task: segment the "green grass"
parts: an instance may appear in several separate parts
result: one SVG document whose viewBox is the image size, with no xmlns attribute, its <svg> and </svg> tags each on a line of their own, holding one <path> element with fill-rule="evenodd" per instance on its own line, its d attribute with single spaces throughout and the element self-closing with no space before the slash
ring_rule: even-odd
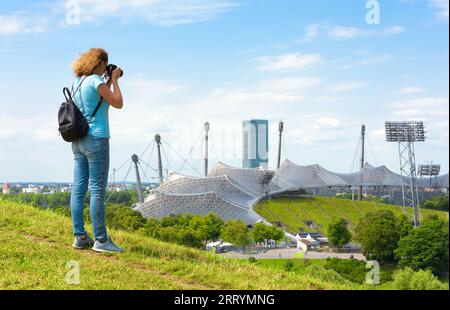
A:
<svg viewBox="0 0 450 310">
<path fill-rule="evenodd" d="M 139 234 L 115 230 L 110 230 L 110 234 L 115 242 L 127 251 L 123 254 L 99 254 L 90 250 L 78 251 L 72 249 L 71 244 L 73 240 L 70 219 L 48 210 L 43 210 L 30 206 L 0 200 L 0 289 L 174 289 L 191 289 L 195 290 L 212 289 L 256 289 L 273 290 L 286 289 L 290 290 L 309 289 L 354 289 L 352 285 L 335 283 L 314 278 L 310 275 L 284 271 L 280 269 L 270 269 L 241 260 L 234 260 L 210 253 L 160 241 Z M 66 265 L 69 260 L 76 260 L 80 267 L 80 285 L 67 285 L 65 279 L 67 271 Z"/>
<path fill-rule="evenodd" d="M 305 269 L 308 265 L 313 264 L 324 266 L 326 261 L 327 260 L 321 259 L 310 259 L 304 260 L 306 259 L 295 258 L 297 259 L 260 259 L 256 262 L 261 266 L 265 268 L 276 270 L 285 270 L 285 266 L 287 261 L 292 261 L 294 265 L 293 272 L 297 274 L 301 275 L 305 274 Z"/>
<path fill-rule="evenodd" d="M 372 212 L 383 209 L 392 211 L 396 215 L 402 214 L 402 207 L 399 206 L 367 201 L 353 201 L 344 199 L 314 196 L 313 197 L 290 198 L 284 197 L 263 200 L 255 206 L 255 210 L 268 221 L 273 222 L 277 221 L 283 223 L 288 231 L 292 233 L 296 233 L 302 228 L 306 231 L 317 231 L 326 234 L 327 225 L 330 223 L 330 217 L 342 217 L 350 222 L 349 229 L 353 232 L 356 226 L 365 213 Z M 448 212 L 421 209 L 422 216 L 426 216 L 430 214 L 436 214 L 440 217 L 448 219 Z M 305 226 L 304 221 L 312 220 L 318 225 L 318 229 L 312 229 Z M 407 214 L 412 215 L 410 208 L 407 208 Z"/>
<path fill-rule="evenodd" d="M 288 260 L 292 261 L 294 267 L 292 272 L 298 275 L 305 275 L 305 269 L 310 265 L 319 265 L 324 267 L 326 263 L 326 259 L 304 259 L 296 258 L 294 259 L 258 259 L 256 263 L 257 264 L 262 267 L 271 270 L 278 270 L 280 271 L 285 270 L 286 263 Z M 393 290 L 392 281 L 387 281 L 378 285 L 361 284 L 353 283 L 349 284 L 354 288 L 369 290 Z M 381 266 L 381 270 L 395 272 L 392 266 L 385 265 L 387 266 Z"/>
</svg>

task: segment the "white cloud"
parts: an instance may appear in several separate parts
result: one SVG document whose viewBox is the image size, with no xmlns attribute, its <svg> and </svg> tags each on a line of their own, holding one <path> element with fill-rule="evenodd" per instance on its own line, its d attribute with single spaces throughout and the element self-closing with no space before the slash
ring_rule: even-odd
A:
<svg viewBox="0 0 450 310">
<path fill-rule="evenodd" d="M 416 98 L 402 101 L 398 101 L 391 104 L 390 106 L 396 108 L 431 108 L 444 107 L 448 105 L 448 99 L 442 98 L 433 98 L 429 97 L 431 98 Z"/>
<path fill-rule="evenodd" d="M 59 134 L 57 128 L 57 122 L 55 125 L 55 118 L 53 117 L 43 115 L 34 117 L 23 117 L 12 114 L 4 113 L 4 115 L 0 116 L 0 141 L 20 141 L 24 142 L 36 141 L 34 142 L 53 140 L 58 138 Z"/>
<path fill-rule="evenodd" d="M 402 26 L 400 26 L 396 25 L 398 26 L 393 26 L 389 28 L 387 28 L 384 32 L 384 33 L 389 35 L 390 34 L 399 34 L 405 32 L 405 28 Z"/>
<path fill-rule="evenodd" d="M 146 19 L 151 23 L 158 26 L 172 26 L 206 21 L 212 19 L 225 12 L 237 6 L 237 2 L 229 0 L 80 0 L 81 21 L 92 22 L 111 17 L 118 17 L 128 19 L 139 17 Z"/>
<path fill-rule="evenodd" d="M 0 36 L 19 34 L 36 33 L 43 32 L 48 29 L 48 21 L 44 18 L 39 16 L 20 14 L 11 14 L 9 15 L 0 15 Z"/>
<path fill-rule="evenodd" d="M 391 59 L 391 55 L 387 54 L 382 54 L 380 55 L 368 57 L 364 59 L 352 62 L 347 63 L 343 65 L 342 64 L 342 68 L 347 69 L 353 68 L 353 67 L 369 65 L 378 64 L 383 63 Z"/>
<path fill-rule="evenodd" d="M 444 20 L 448 21 L 449 17 L 449 0 L 429 0 L 429 2 L 430 6 L 434 9 L 437 17 L 443 20 Z"/>
<path fill-rule="evenodd" d="M 366 84 L 365 83 L 358 81 L 353 81 L 351 82 L 346 82 L 340 83 L 334 86 L 330 89 L 330 91 L 337 92 L 344 92 L 354 90 L 362 87 Z"/>
<path fill-rule="evenodd" d="M 276 56 L 266 56 L 260 57 L 255 60 L 259 62 L 258 71 L 272 71 L 293 70 L 297 70 L 317 63 L 321 61 L 322 57 L 318 54 L 306 54 L 292 53 L 290 54 L 284 54 Z"/>
<path fill-rule="evenodd" d="M 316 128 L 327 127 L 333 127 L 331 128 L 337 127 L 341 125 L 341 120 L 335 117 L 319 117 L 316 121 Z"/>
<path fill-rule="evenodd" d="M 321 22 L 323 23 L 316 23 L 306 26 L 304 36 L 298 40 L 299 43 L 303 43 L 310 42 L 319 37 L 321 33 L 326 34 L 330 38 L 337 40 L 347 40 L 362 37 L 383 37 L 387 36 L 396 35 L 405 32 L 406 30 L 403 26 L 397 25 L 391 26 L 386 28 L 375 30 L 371 28 L 364 28 L 351 26 L 331 25 L 327 23 Z"/>
<path fill-rule="evenodd" d="M 353 27 L 337 26 L 333 26 L 328 32 L 328 34 L 331 38 L 340 40 L 345 39 L 351 39 L 361 37 L 380 37 L 400 34 L 406 31 L 403 26 L 396 25 L 380 30 L 376 30 L 368 29 Z"/>
<path fill-rule="evenodd" d="M 124 80 L 123 82 L 123 86 L 126 91 L 128 98 L 144 98 L 151 99 L 153 98 L 171 94 L 176 93 L 189 87 L 185 84 L 177 81 L 140 78 L 131 77 Z"/>
<path fill-rule="evenodd" d="M 297 92 L 309 89 L 321 83 L 321 79 L 317 77 L 305 76 L 302 77 L 291 77 L 271 79 L 267 80 L 262 83 L 262 88 L 269 89 L 276 91 L 292 91 Z"/>
<path fill-rule="evenodd" d="M 448 119 L 449 115 L 448 99 L 444 98 L 412 98 L 412 99 L 394 102 L 388 106 L 393 110 L 392 115 L 398 118 L 416 120 L 424 120 L 433 119 L 434 122 L 441 118 Z"/>
<path fill-rule="evenodd" d="M 364 31 L 358 28 L 354 27 L 353 27 L 334 26 L 329 30 L 328 35 L 333 38 L 336 39 L 350 39 L 362 36 L 364 35 Z"/>
<path fill-rule="evenodd" d="M 423 92 L 423 89 L 420 87 L 404 87 L 399 90 L 399 92 L 402 94 L 415 94 Z"/>
<path fill-rule="evenodd" d="M 303 43 L 312 41 L 317 38 L 322 27 L 322 25 L 318 23 L 319 24 L 312 24 L 306 27 L 305 28 L 305 33 L 304 37 L 299 40 L 300 43 Z"/>
</svg>

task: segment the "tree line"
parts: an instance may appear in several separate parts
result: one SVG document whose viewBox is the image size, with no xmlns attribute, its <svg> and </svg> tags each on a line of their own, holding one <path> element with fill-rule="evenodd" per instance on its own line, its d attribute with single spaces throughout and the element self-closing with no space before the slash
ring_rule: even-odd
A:
<svg viewBox="0 0 450 310">
<path fill-rule="evenodd" d="M 328 225 L 328 236 L 330 245 L 340 247 L 348 243 L 353 239 L 361 244 L 363 253 L 368 260 L 375 260 L 384 264 L 394 264 L 403 270 L 398 277 L 409 278 L 418 278 L 420 283 L 425 283 L 424 279 L 428 279 L 432 276 L 448 277 L 449 259 L 449 240 L 448 221 L 441 219 L 435 215 L 431 215 L 425 218 L 419 227 L 413 228 L 411 221 L 406 215 L 395 216 L 390 210 L 380 210 L 365 214 L 357 224 L 353 237 L 347 227 L 348 223 L 344 219 L 336 218 Z M 402 286 L 405 280 L 398 280 L 398 285 Z"/>
<path fill-rule="evenodd" d="M 207 242 L 222 240 L 233 244 L 240 249 L 244 249 L 254 245 L 268 246 L 269 240 L 280 241 L 284 238 L 284 232 L 277 227 L 259 223 L 251 227 L 239 220 L 224 221 L 214 213 L 203 216 L 190 214 L 187 213 L 169 216 L 159 219 L 152 218 L 146 219 L 139 212 L 134 210 L 130 207 L 137 197 L 136 191 L 109 192 L 104 200 L 115 202 L 105 204 L 105 219 L 107 226 L 111 228 L 140 233 L 164 241 L 197 248 L 204 248 Z M 65 216 L 70 217 L 70 193 L 58 193 L 48 194 L 22 193 L 15 195 L 6 195 L 0 194 L 0 199 L 5 199 L 19 203 L 29 204 L 39 208 L 44 208 Z M 90 223 L 89 201 L 90 197 L 88 192 L 84 207 L 84 216 L 85 222 Z M 108 194 L 113 196 L 108 200 Z"/>
</svg>

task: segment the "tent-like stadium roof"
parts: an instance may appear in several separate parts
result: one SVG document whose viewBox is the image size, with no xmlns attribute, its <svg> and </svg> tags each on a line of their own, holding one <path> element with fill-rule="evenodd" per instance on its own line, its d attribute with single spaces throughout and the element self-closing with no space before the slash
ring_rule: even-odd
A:
<svg viewBox="0 0 450 310">
<path fill-rule="evenodd" d="M 268 174 L 273 176 L 268 186 L 269 194 L 276 194 L 294 190 L 331 187 L 380 186 L 401 187 L 401 176 L 391 171 L 385 166 L 376 167 L 366 164 L 360 171 L 353 173 L 338 173 L 332 172 L 316 164 L 303 166 L 285 160 L 275 174 L 261 168 L 237 168 L 218 162 L 206 177 L 196 177 L 186 176 L 176 173 L 171 173 L 163 184 L 156 189 L 145 199 L 144 203 L 134 208 L 139 211 L 146 217 L 153 217 L 160 218 L 171 214 L 188 213 L 204 215 L 215 211 L 223 220 L 240 219 L 249 224 L 253 224 L 263 219 L 253 211 L 253 206 L 264 197 L 264 190 L 261 182 Z M 448 174 L 431 179 L 432 185 L 436 187 L 449 188 L 449 178 Z M 417 178 L 417 186 L 430 187 L 430 178 Z M 404 177 L 406 183 L 409 179 Z"/>
</svg>

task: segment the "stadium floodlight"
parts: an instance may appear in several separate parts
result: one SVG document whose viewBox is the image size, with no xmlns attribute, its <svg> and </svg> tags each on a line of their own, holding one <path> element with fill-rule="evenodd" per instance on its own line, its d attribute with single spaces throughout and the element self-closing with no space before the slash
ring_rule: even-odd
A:
<svg viewBox="0 0 450 310">
<path fill-rule="evenodd" d="M 262 169 L 262 166 L 259 173 L 259 184 L 261 185 L 264 196 L 267 197 L 269 193 L 269 185 L 271 181 L 275 174 L 275 171 L 267 170 Z"/>
<path fill-rule="evenodd" d="M 387 142 L 421 142 L 425 141 L 425 134 L 423 122 L 410 121 L 406 122 L 393 122 L 389 121 L 385 123 L 386 136 Z"/>
<path fill-rule="evenodd" d="M 418 170 L 421 177 L 425 176 L 429 176 L 429 180 L 430 184 L 429 185 L 431 189 L 432 185 L 432 177 L 436 177 L 439 175 L 441 166 L 438 164 L 433 164 L 433 162 L 428 163 L 419 165 L 419 169 Z"/>
<path fill-rule="evenodd" d="M 400 160 L 400 169 L 402 189 L 402 200 L 404 213 L 406 211 L 405 207 L 408 205 L 412 207 L 414 211 L 414 226 L 417 227 L 420 223 L 419 221 L 420 215 L 418 191 L 416 179 L 417 175 L 415 159 L 414 142 L 425 142 L 425 132 L 423 122 L 419 121 L 385 121 L 385 130 L 387 142 L 394 142 L 398 143 L 399 156 Z M 409 190 L 409 197 L 406 195 Z"/>
<path fill-rule="evenodd" d="M 441 166 L 439 164 L 435 164 L 432 163 L 428 164 L 423 164 L 419 165 L 419 169 L 418 169 L 420 177 L 421 176 L 428 176 L 432 177 L 433 176 L 437 176 L 440 174 L 440 170 Z"/>
</svg>

